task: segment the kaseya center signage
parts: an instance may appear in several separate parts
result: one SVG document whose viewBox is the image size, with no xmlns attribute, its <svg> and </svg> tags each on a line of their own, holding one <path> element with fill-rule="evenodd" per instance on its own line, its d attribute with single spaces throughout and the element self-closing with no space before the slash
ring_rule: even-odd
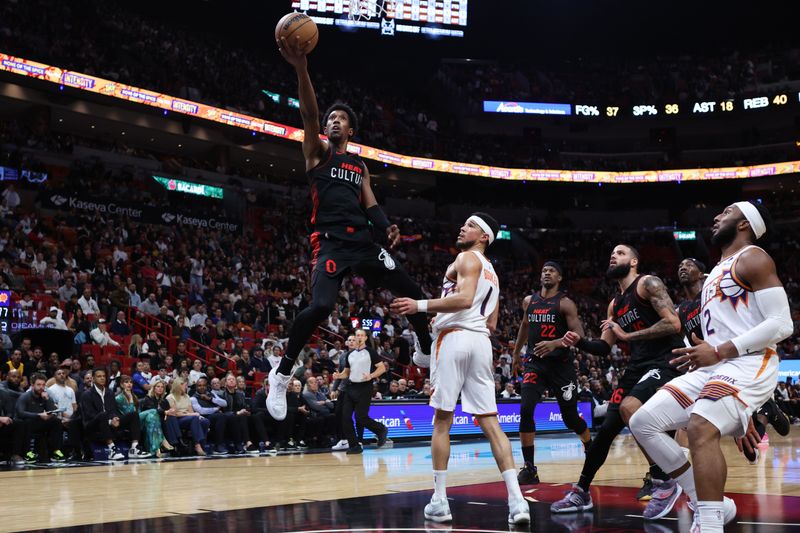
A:
<svg viewBox="0 0 800 533">
<path fill-rule="evenodd" d="M 242 228 L 241 222 L 213 216 L 204 216 L 169 207 L 163 207 L 129 203 L 116 199 L 97 197 L 90 197 L 69 192 L 52 192 L 43 199 L 43 206 L 47 208 L 68 211 L 74 211 L 86 213 L 97 213 L 125 217 L 135 222 L 158 225 L 178 225 L 222 231 L 233 233 L 240 232 Z"/>
</svg>

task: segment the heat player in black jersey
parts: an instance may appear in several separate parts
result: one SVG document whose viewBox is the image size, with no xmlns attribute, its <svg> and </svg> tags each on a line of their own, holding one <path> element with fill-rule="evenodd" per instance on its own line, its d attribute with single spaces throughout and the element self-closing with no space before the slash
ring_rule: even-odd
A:
<svg viewBox="0 0 800 533">
<path fill-rule="evenodd" d="M 350 271 L 358 273 L 370 286 L 387 288 L 398 296 L 423 299 L 424 295 L 419 287 L 385 249 L 373 241 L 370 224 L 385 233 L 391 246 L 396 245 L 400 237 L 398 227 L 390 223 L 378 204 L 371 188 L 369 171 L 361 159 L 347 151 L 348 143 L 357 130 L 357 117 L 349 105 L 333 104 L 324 115 L 324 130 L 327 140 L 320 139 L 320 118 L 316 97 L 307 68 L 306 52 L 308 43 L 290 42 L 283 38 L 277 43 L 281 54 L 296 70 L 299 87 L 300 111 L 304 126 L 303 153 L 311 189 L 312 213 L 310 218 L 312 255 L 311 268 L 312 303 L 296 317 L 291 328 L 285 357 L 269 375 L 270 389 L 266 403 L 271 415 L 278 421 L 286 417 L 286 389 L 296 358 L 315 330 L 330 314 L 334 307 L 342 279 Z M 431 341 L 425 312 L 408 316 L 418 336 L 419 345 L 415 347 L 418 354 L 429 355 Z"/>
<path fill-rule="evenodd" d="M 546 261 L 541 271 L 541 289 L 524 299 L 522 305 L 523 315 L 513 353 L 513 367 L 516 374 L 521 368 L 523 376 L 519 431 L 524 464 L 518 475 L 520 485 L 535 484 L 539 482 L 537 468 L 534 463 L 535 409 L 545 391 L 549 389 L 557 399 L 564 424 L 578 435 L 585 446 L 591 441 L 587 423 L 578 415 L 577 404 L 578 382 L 570 348 L 563 345 L 563 337 L 570 330 L 583 337 L 584 332 L 575 303 L 559 289 L 564 275 L 561 266 L 553 261 Z M 520 359 L 520 353 L 523 345 L 527 345 L 526 354 Z"/>
<path fill-rule="evenodd" d="M 673 303 L 663 282 L 658 277 L 638 274 L 639 254 L 631 245 L 616 245 L 611 255 L 607 276 L 618 283 L 620 291 L 608 305 L 607 320 L 602 321 L 602 334 L 599 340 L 585 339 L 570 331 L 565 335 L 565 343 L 600 356 L 608 356 L 613 344 L 621 342 L 629 344 L 630 360 L 611 398 L 605 419 L 588 450 L 579 481 L 565 497 L 551 505 L 551 512 L 557 513 L 576 512 L 593 508 L 589 488 L 594 477 L 606 459 L 613 440 L 627 424 L 631 416 L 662 386 L 679 374 L 670 364 L 673 349 L 684 346 L 680 334 L 680 323 Z M 651 475 L 660 479 L 670 479 L 651 461 Z"/>
<path fill-rule="evenodd" d="M 686 258 L 679 264 L 678 273 L 678 278 L 684 292 L 685 298 L 678 306 L 676 310 L 681 324 L 682 333 L 689 345 L 693 344 L 692 339 L 694 334 L 701 340 L 703 336 L 700 312 L 701 308 L 701 292 L 705 277 L 706 266 L 695 258 Z"/>
</svg>

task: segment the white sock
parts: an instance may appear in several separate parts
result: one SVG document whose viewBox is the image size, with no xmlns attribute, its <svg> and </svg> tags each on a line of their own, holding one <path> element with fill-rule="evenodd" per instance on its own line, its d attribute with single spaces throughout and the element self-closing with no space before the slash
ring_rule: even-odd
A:
<svg viewBox="0 0 800 533">
<path fill-rule="evenodd" d="M 434 499 L 439 500 L 446 499 L 446 486 L 447 470 L 433 470 L 434 484 Z"/>
<path fill-rule="evenodd" d="M 132 440 L 131 443 L 131 448 L 138 448 L 138 441 L 134 440 Z"/>
<path fill-rule="evenodd" d="M 517 473 L 515 469 L 510 469 L 501 473 L 502 476 L 506 484 L 508 493 L 508 499 L 510 503 L 519 501 L 524 499 L 519 484 L 517 477 Z"/>
<path fill-rule="evenodd" d="M 724 503 L 721 501 L 699 501 L 697 504 L 697 512 L 699 512 L 699 522 L 702 533 L 723 533 L 724 519 Z"/>
<path fill-rule="evenodd" d="M 697 495 L 693 473 L 693 468 L 691 467 L 680 475 L 675 478 L 677 482 L 683 489 L 687 496 L 693 503 L 697 503 Z"/>
</svg>

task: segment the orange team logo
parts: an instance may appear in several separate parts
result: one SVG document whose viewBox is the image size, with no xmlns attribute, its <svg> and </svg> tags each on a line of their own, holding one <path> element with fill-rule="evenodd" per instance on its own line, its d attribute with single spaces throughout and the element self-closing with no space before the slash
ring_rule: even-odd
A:
<svg viewBox="0 0 800 533">
<path fill-rule="evenodd" d="M 9 297 L 8 293 L 5 292 L 1 292 L 0 295 L 0 305 L 8 303 L 9 299 Z"/>
</svg>

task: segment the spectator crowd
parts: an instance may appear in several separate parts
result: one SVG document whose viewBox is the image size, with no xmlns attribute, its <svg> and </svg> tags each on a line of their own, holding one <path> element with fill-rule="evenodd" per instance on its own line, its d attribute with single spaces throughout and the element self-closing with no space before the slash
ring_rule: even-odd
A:
<svg viewBox="0 0 800 533">
<path fill-rule="evenodd" d="M 55 191 L 74 190 L 89 196 L 120 195 L 142 204 L 163 201 L 135 171 L 106 169 L 101 161 L 76 160 L 70 168 L 48 168 L 52 177 L 40 185 L 19 180 L 3 187 L 0 209 L 0 289 L 11 291 L 24 324 L 61 330 L 68 340 L 63 347 L 51 348 L 32 334 L 0 335 L 0 440 L 13 462 L 76 460 L 101 457 L 116 460 L 174 454 L 274 453 L 280 449 L 327 448 L 342 442 L 341 421 L 336 421 L 336 403 L 341 384 L 334 380 L 357 318 L 382 321 L 372 343 L 390 371 L 373 384 L 373 400 L 424 400 L 431 395 L 425 372 L 410 365 L 410 350 L 416 334 L 405 318 L 389 313 L 390 293 L 366 286 L 363 278 L 353 274 L 342 284 L 333 314 L 301 354 L 289 392 L 289 417 L 278 423 L 265 410 L 266 374 L 280 360 L 294 315 L 310 303 L 307 236 L 308 200 L 296 186 L 286 186 L 281 193 L 254 193 L 243 233 L 180 225 L 158 226 L 139 223 L 126 216 L 95 211 L 42 209 L 42 202 Z M 564 266 L 571 293 L 588 333 L 595 337 L 613 287 L 603 280 L 608 251 L 620 236 L 604 231 L 585 233 L 563 229 L 548 232 L 536 240 L 537 256 L 499 252 L 492 258 L 502 279 L 501 312 L 494 341 L 497 397 L 518 398 L 519 384 L 511 369 L 511 354 L 521 316 L 520 302 L 537 286 L 542 259 L 558 259 Z M 453 256 L 454 226 L 432 220 L 398 220 L 405 235 L 419 235 L 394 253 L 430 298 L 438 294 L 441 276 Z M 580 397 L 599 406 L 609 398 L 629 360 L 624 348 L 616 348 L 606 358 L 575 351 Z M 628 236 L 654 272 L 666 280 L 676 302 L 681 298 L 675 277 L 679 259 L 670 232 L 643 232 Z M 789 229 L 769 249 L 777 261 L 798 321 L 800 237 Z M 795 420 L 799 418 L 800 387 L 784 384 L 776 392 L 779 404 Z M 796 332 L 778 347 L 783 359 L 800 358 L 800 340 Z M 23 162 L 6 147 L 16 139 L 3 134 L 0 162 Z M 223 209 L 210 202 L 196 202 L 196 209 Z"/>
</svg>

